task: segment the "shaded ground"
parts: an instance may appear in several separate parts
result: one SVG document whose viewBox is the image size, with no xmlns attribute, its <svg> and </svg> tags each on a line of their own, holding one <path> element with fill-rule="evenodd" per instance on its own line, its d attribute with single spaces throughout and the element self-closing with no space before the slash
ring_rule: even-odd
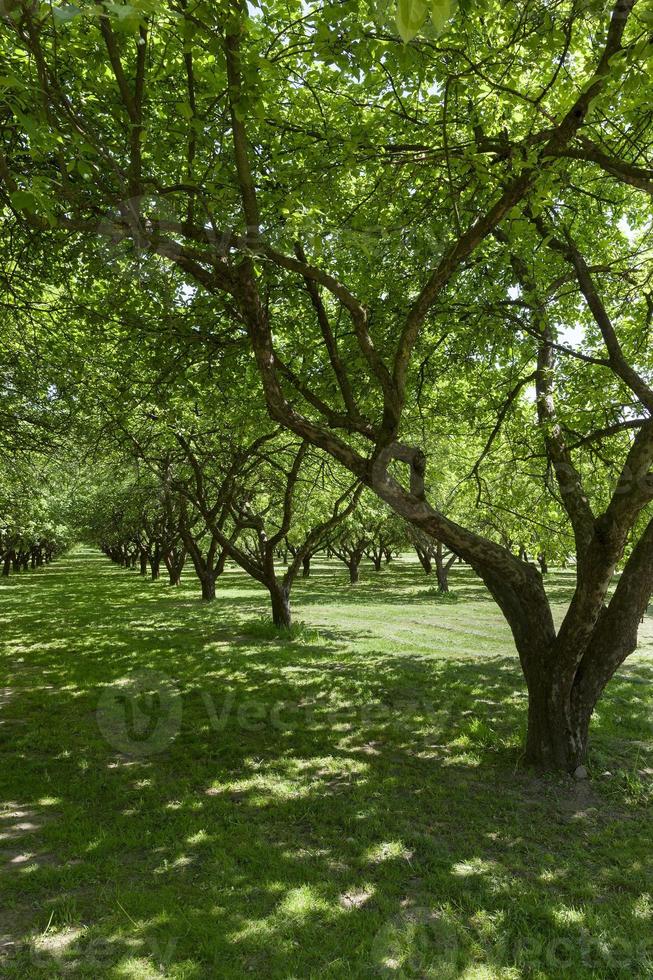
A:
<svg viewBox="0 0 653 980">
<path fill-rule="evenodd" d="M 350 588 L 344 566 L 323 563 L 296 590 L 295 613 L 306 624 L 292 641 L 279 641 L 258 618 L 268 613 L 266 596 L 235 570 L 225 574 L 216 603 L 203 606 L 190 576 L 180 590 L 143 580 L 82 549 L 48 568 L 1 582 L 0 593 L 0 977 L 68 976 L 126 978 L 282 977 L 653 977 L 653 861 L 650 848 L 653 756 L 653 621 L 646 619 L 640 648 L 612 685 L 593 728 L 592 783 L 533 778 L 518 765 L 526 704 L 509 631 L 470 570 L 454 569 L 455 602 L 441 602 L 417 565 L 400 562 Z M 551 575 L 549 587 L 561 613 L 572 581 L 570 572 Z"/>
</svg>

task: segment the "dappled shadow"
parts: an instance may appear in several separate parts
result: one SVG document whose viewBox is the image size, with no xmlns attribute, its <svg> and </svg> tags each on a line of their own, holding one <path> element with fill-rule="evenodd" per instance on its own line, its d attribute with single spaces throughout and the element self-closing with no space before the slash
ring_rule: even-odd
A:
<svg viewBox="0 0 653 980">
<path fill-rule="evenodd" d="M 505 646 L 478 644 L 485 599 L 433 609 L 387 608 L 383 617 L 344 616 L 328 569 L 298 588 L 297 607 L 318 632 L 292 643 L 237 632 L 241 615 L 260 613 L 266 599 L 235 572 L 226 572 L 218 603 L 194 603 L 187 585 L 178 593 L 81 553 L 0 591 L 4 624 L 1 724 L 0 869 L 5 897 L 0 915 L 0 972 L 6 977 L 51 976 L 66 970 L 77 976 L 138 977 L 155 970 L 179 977 L 398 976 L 435 976 L 461 976 L 476 963 L 497 974 L 510 968 L 552 977 L 644 976 L 650 932 L 650 819 L 634 784 L 651 764 L 651 658 L 636 656 L 616 677 L 593 730 L 593 784 L 533 777 L 519 766 L 526 702 L 516 658 L 507 655 L 501 620 L 487 620 Z M 174 689 L 174 702 L 145 703 L 154 726 L 116 729 L 130 739 L 130 752 L 122 753 L 104 714 L 107 685 L 146 667 L 166 676 Z M 156 752 L 147 755 L 152 733 L 180 706 L 179 718 Z M 391 572 L 407 589 L 424 587 L 412 569 Z M 438 644 L 449 632 L 458 639 L 453 653 Z M 635 763 L 624 739 L 642 743 Z M 314 598 L 330 582 L 331 594 Z"/>
</svg>

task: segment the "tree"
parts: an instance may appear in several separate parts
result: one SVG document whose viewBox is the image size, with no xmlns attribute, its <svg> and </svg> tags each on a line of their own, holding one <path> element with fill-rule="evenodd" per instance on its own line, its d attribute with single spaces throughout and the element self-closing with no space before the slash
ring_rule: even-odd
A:
<svg viewBox="0 0 653 980">
<path fill-rule="evenodd" d="M 378 515 L 368 521 L 370 536 L 370 541 L 367 551 L 367 555 L 372 561 L 376 571 L 380 571 L 384 562 L 388 564 L 392 559 L 393 553 L 398 552 L 406 537 L 405 525 L 390 511 L 382 505 L 378 510 Z"/>
<path fill-rule="evenodd" d="M 37 454 L 21 454 L 20 458 L 12 461 L 10 466 L 0 459 L 0 565 L 3 577 L 47 564 L 71 545 L 72 532 L 66 521 L 65 490 L 65 471 L 57 472 Z"/>
<path fill-rule="evenodd" d="M 179 434 L 178 438 L 193 472 L 193 486 L 181 490 L 198 509 L 212 538 L 244 571 L 267 588 L 270 595 L 274 626 L 286 629 L 291 626 L 291 590 L 305 557 L 313 554 L 335 528 L 350 515 L 356 506 L 361 488 L 356 486 L 345 489 L 332 504 L 332 509 L 318 521 L 315 516 L 304 527 L 292 558 L 282 575 L 274 564 L 279 546 L 287 537 L 292 527 L 300 490 L 305 501 L 310 482 L 302 471 L 306 468 L 308 449 L 307 443 L 291 445 L 273 444 L 277 433 L 273 431 L 260 436 L 249 445 L 230 448 L 218 477 L 211 482 L 208 478 L 208 462 L 215 467 L 216 446 L 209 440 Z"/>
<path fill-rule="evenodd" d="M 440 39 L 394 44 L 348 5 L 326 6 L 318 14 L 274 6 L 249 17 L 244 5 L 199 3 L 191 9 L 135 1 L 124 7 L 83 4 L 66 19 L 18 1 L 7 18 L 6 152 L 0 164 L 6 204 L 25 225 L 52 237 L 60 248 L 82 239 L 93 244 L 95 265 L 104 261 L 100 240 L 125 243 L 142 267 L 160 258 L 215 299 L 215 314 L 246 331 L 255 355 L 269 413 L 300 440 L 327 452 L 413 526 L 463 557 L 480 574 L 511 626 L 529 692 L 528 761 L 549 768 L 574 769 L 586 756 L 589 719 L 604 686 L 636 643 L 636 627 L 652 586 L 653 521 L 640 523 L 653 495 L 649 474 L 653 453 L 649 357 L 645 350 L 647 258 L 639 243 L 633 256 L 615 227 L 626 214 L 636 242 L 648 221 L 637 196 L 653 189 L 648 152 L 651 122 L 639 95 L 650 56 L 650 9 L 640 0 L 617 0 L 608 19 L 599 4 L 467 4 Z M 514 384 L 494 421 L 498 430 L 536 371 L 537 409 L 528 423 L 543 443 L 577 551 L 578 587 L 564 622 L 556 632 L 540 573 L 492 539 L 447 517 L 427 499 L 418 411 L 424 375 L 437 363 L 446 377 L 457 377 L 443 355 L 442 334 L 455 334 L 446 352 L 475 382 L 468 416 L 489 411 L 493 387 L 515 371 Z M 591 506 L 581 460 L 587 443 L 566 439 L 561 413 L 576 427 L 580 394 L 612 421 L 580 437 L 609 447 L 610 465 L 620 469 L 616 490 L 606 502 L 600 483 Z M 575 350 L 541 309 L 552 297 L 570 328 L 581 319 L 592 353 Z M 612 599 L 607 602 L 611 577 L 634 530 L 639 528 Z M 574 390 L 576 402 L 554 405 L 555 382 Z M 165 111 L 171 87 L 184 94 L 173 117 Z M 616 314 L 627 300 L 633 309 L 626 323 L 615 326 Z M 567 367 L 582 364 L 591 383 Z M 303 84 L 287 86 L 289 69 Z"/>
<path fill-rule="evenodd" d="M 346 523 L 329 539 L 329 550 L 348 567 L 350 584 L 355 585 L 359 580 L 359 572 L 360 564 L 370 544 L 369 532 L 360 518 L 356 518 Z"/>
</svg>

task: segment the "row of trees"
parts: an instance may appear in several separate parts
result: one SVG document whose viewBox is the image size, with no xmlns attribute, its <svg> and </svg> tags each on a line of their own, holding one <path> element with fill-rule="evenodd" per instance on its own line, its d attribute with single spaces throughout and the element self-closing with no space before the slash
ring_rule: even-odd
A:
<svg viewBox="0 0 653 980">
<path fill-rule="evenodd" d="M 191 563 L 200 585 L 202 598 L 209 601 L 216 597 L 216 584 L 229 558 L 269 592 L 275 626 L 291 626 L 291 591 L 299 572 L 309 568 L 311 558 L 333 540 L 332 536 L 354 510 L 362 490 L 361 484 L 344 485 L 331 493 L 324 488 L 324 462 L 304 445 L 283 437 L 274 430 L 241 447 L 228 446 L 221 438 L 219 448 L 209 434 L 177 434 L 177 453 L 170 447 L 162 457 L 149 456 L 149 468 L 139 475 L 132 460 L 130 475 L 117 484 L 97 485 L 85 503 L 85 532 L 111 559 L 126 567 L 139 567 L 142 573 L 157 579 L 164 565 L 171 585 L 178 585 L 184 565 Z M 285 567 L 278 560 L 283 549 L 291 554 Z"/>
<path fill-rule="evenodd" d="M 0 464 L 0 563 L 1 573 L 4 577 L 49 563 L 55 557 L 65 551 L 71 542 L 71 531 L 65 520 L 65 507 L 47 482 L 49 475 L 45 467 L 38 468 L 33 457 L 29 466 L 13 461 L 11 467 Z"/>
<path fill-rule="evenodd" d="M 116 564 L 157 580 L 165 567 L 170 586 L 179 586 L 184 565 L 191 564 L 198 580 L 203 600 L 214 600 L 219 577 L 230 559 L 269 590 L 275 625 L 287 628 L 291 622 L 290 599 L 292 587 L 299 573 L 308 579 L 313 557 L 338 558 L 347 568 L 351 585 L 358 582 L 362 560 L 368 558 L 377 572 L 401 553 L 413 547 L 426 575 L 435 572 L 440 593 L 449 592 L 448 572 L 456 557 L 440 544 L 418 536 L 367 494 L 361 502 L 361 485 L 344 491 L 329 510 L 329 500 L 319 468 L 325 460 L 307 455 L 305 446 L 289 454 L 285 471 L 279 446 L 269 445 L 265 453 L 248 448 L 246 467 L 242 457 L 232 459 L 230 483 L 215 484 L 193 451 L 191 468 L 196 479 L 189 481 L 181 459 L 166 459 L 165 482 L 157 482 L 154 472 L 139 476 L 137 469 L 117 484 L 108 479 L 94 486 L 77 518 L 79 531 Z M 262 497 L 246 480 L 251 474 L 258 482 L 272 452 L 281 484 L 266 479 Z"/>
</svg>

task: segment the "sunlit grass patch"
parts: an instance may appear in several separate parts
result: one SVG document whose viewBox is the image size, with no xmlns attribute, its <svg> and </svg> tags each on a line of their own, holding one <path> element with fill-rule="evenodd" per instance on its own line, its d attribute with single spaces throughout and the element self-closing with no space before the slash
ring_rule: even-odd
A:
<svg viewBox="0 0 653 980">
<path fill-rule="evenodd" d="M 438 602 L 416 563 L 394 562 L 377 580 L 366 568 L 356 589 L 343 589 L 344 571 L 316 561 L 310 579 L 296 583 L 294 629 L 282 635 L 267 623 L 267 594 L 231 568 L 224 574 L 215 603 L 203 605 L 190 575 L 175 591 L 82 550 L 54 564 L 35 579 L 0 583 L 0 610 L 5 619 L 0 657 L 0 707 L 0 886 L 0 974 L 9 980 L 66 975 L 94 978 L 330 977 L 431 976 L 581 978 L 651 975 L 651 813 L 653 629 L 645 622 L 641 650 L 621 669 L 597 715 L 590 758 L 592 780 L 582 785 L 562 776 L 536 780 L 519 765 L 527 699 L 508 629 L 478 581 L 466 567 L 451 570 L 455 602 Z M 169 679 L 181 707 L 178 730 L 150 756 L 124 753 L 103 734 L 97 715 L 103 691 L 124 691 L 118 681 L 146 672 Z M 150 688 L 141 692 L 121 734 L 150 738 L 166 708 Z M 569 593 L 569 573 L 552 573 L 549 586 L 561 604 Z"/>
</svg>

